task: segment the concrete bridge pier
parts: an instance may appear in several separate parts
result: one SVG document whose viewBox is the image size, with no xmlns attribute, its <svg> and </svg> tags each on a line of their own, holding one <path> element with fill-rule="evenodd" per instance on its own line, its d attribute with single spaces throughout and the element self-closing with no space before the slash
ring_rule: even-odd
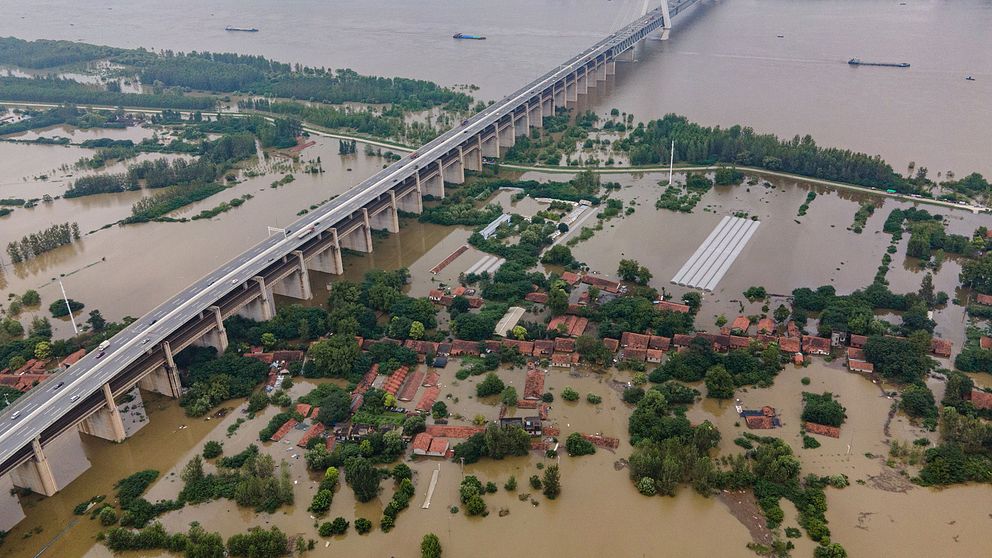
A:
<svg viewBox="0 0 992 558">
<path fill-rule="evenodd" d="M 465 180 L 464 169 L 465 169 L 462 156 L 460 154 L 458 158 L 453 158 L 446 164 L 442 163 L 443 181 L 447 183 L 456 184 L 462 184 Z"/>
<path fill-rule="evenodd" d="M 26 517 L 20 504 L 17 496 L 14 492 L 15 487 L 10 475 L 5 475 L 0 478 L 0 531 L 8 531 Z"/>
<path fill-rule="evenodd" d="M 506 152 L 503 150 L 508 150 L 515 145 L 515 135 L 514 126 L 511 116 L 511 121 L 507 122 L 503 125 L 497 124 L 498 134 L 498 146 L 501 152 Z"/>
<path fill-rule="evenodd" d="M 10 480 L 14 486 L 27 489 L 46 496 L 51 496 L 70 483 L 90 467 L 77 432 L 71 430 L 49 441 L 46 447 L 42 448 L 39 438 L 32 440 L 33 457 L 10 472 Z"/>
<path fill-rule="evenodd" d="M 360 224 L 347 234 L 338 236 L 341 248 L 345 248 L 361 252 L 371 253 L 373 249 L 371 233 L 371 226 L 367 210 L 363 207 L 362 211 L 364 223 Z"/>
<path fill-rule="evenodd" d="M 481 144 L 481 140 L 479 140 L 475 146 L 470 147 L 466 150 L 459 148 L 462 153 L 462 160 L 467 170 L 475 171 L 479 172 L 483 170 Z"/>
<path fill-rule="evenodd" d="M 495 129 L 494 129 L 492 134 L 482 140 L 481 147 L 482 156 L 493 158 L 500 158 L 500 146 L 499 135 Z"/>
<path fill-rule="evenodd" d="M 527 113 L 530 126 L 536 128 L 543 128 L 543 115 L 542 102 L 539 101 L 535 103 L 528 103 L 527 108 Z"/>
<path fill-rule="evenodd" d="M 122 442 L 129 436 L 121 414 L 121 409 L 114 398 L 109 384 L 103 384 L 103 392 L 106 406 L 87 418 L 79 424 L 79 432 L 118 443 Z M 139 405 L 141 402 L 139 392 L 137 398 Z M 128 406 L 135 400 L 132 399 Z M 142 426 L 147 423 L 142 422 Z"/>
<path fill-rule="evenodd" d="M 557 85 L 557 84 L 553 86 L 552 104 L 552 116 L 557 108 L 567 108 L 566 95 L 567 86 L 564 82 L 561 86 Z"/>
<path fill-rule="evenodd" d="M 565 106 L 574 105 L 577 101 L 578 90 L 577 83 L 577 76 L 573 75 L 571 82 L 566 81 L 565 94 Z"/>
<path fill-rule="evenodd" d="M 263 277 L 256 276 L 252 278 L 257 284 L 261 294 L 257 297 L 251 300 L 238 310 L 237 314 L 245 318 L 257 321 L 266 321 L 270 319 L 275 315 L 274 306 L 270 294 Z"/>
<path fill-rule="evenodd" d="M 163 366 L 153 370 L 141 379 L 138 384 L 138 387 L 144 390 L 175 398 L 181 397 L 182 393 L 182 386 L 178 373 L 178 369 L 175 364 L 170 344 L 167 341 L 162 343 L 162 346 L 166 362 Z M 268 294 L 264 287 L 263 281 L 263 297 Z"/>
<path fill-rule="evenodd" d="M 327 231 L 332 237 L 332 243 L 323 250 L 313 255 L 308 262 L 308 270 L 330 274 L 335 274 L 339 275 L 343 273 L 343 264 L 341 254 L 340 245 L 337 236 L 337 230 L 332 228 Z"/>
<path fill-rule="evenodd" d="M 604 79 L 608 79 L 610 75 L 615 75 L 616 71 L 616 62 L 612 60 L 604 64 L 605 68 L 605 73 L 606 77 Z"/>
<path fill-rule="evenodd" d="M 521 137 L 529 135 L 529 122 L 528 111 L 524 110 L 521 114 L 514 114 L 513 119 L 513 132 L 515 137 Z"/>
<path fill-rule="evenodd" d="M 616 56 L 614 60 L 626 62 L 631 62 L 635 61 L 634 47 L 632 46 L 625 51 Z"/>
<path fill-rule="evenodd" d="M 541 105 L 542 127 L 543 125 L 543 117 L 550 117 L 554 115 L 554 109 L 555 105 L 554 96 L 553 94 L 546 97 L 542 97 L 541 101 Z"/>
<path fill-rule="evenodd" d="M 272 285 L 272 292 L 284 296 L 304 300 L 308 300 L 312 298 L 309 276 L 305 260 L 302 251 L 296 250 L 286 257 L 297 260 L 295 269 L 282 279 Z M 223 333 L 225 350 L 227 343 L 227 337 L 221 322 L 218 331 Z M 219 308 L 217 311 L 219 321 Z"/>
<path fill-rule="evenodd" d="M 576 79 L 577 87 L 577 95 L 584 95 L 588 94 L 588 89 L 589 85 L 588 80 L 588 74 L 587 69 L 583 67 L 582 69 L 577 71 L 577 81 Z"/>
<path fill-rule="evenodd" d="M 445 192 L 443 176 L 443 165 L 439 159 L 437 162 L 437 171 L 433 174 L 422 180 L 418 173 L 417 178 L 417 186 L 422 192 L 423 196 L 430 196 L 435 199 L 443 199 L 445 196 Z"/>
<path fill-rule="evenodd" d="M 193 343 L 202 346 L 207 346 L 215 348 L 219 354 L 224 353 L 228 347 L 229 343 L 224 325 L 220 308 L 216 306 L 211 306 L 208 310 L 213 313 L 216 325 Z"/>
<path fill-rule="evenodd" d="M 370 227 L 376 230 L 380 230 L 384 229 L 394 234 L 399 232 L 398 209 L 394 190 L 388 192 L 390 199 L 388 204 L 374 214 L 370 214 Z"/>
<path fill-rule="evenodd" d="M 410 189 L 407 193 L 397 197 L 396 200 L 398 209 L 407 213 L 412 213 L 419 214 L 423 212 L 423 204 L 422 193 L 418 182 L 417 186 Z"/>
</svg>

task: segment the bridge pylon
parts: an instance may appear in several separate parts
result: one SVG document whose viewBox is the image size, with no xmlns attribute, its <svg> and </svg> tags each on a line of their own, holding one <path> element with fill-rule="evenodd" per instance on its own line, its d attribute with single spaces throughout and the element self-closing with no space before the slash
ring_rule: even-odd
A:
<svg viewBox="0 0 992 558">
<path fill-rule="evenodd" d="M 660 0 L 660 6 L 662 13 L 664 23 L 658 38 L 661 40 L 667 40 L 669 37 L 669 33 L 671 29 L 671 22 L 672 22 L 670 13 L 668 0 Z M 652 9 L 650 6 L 653 0 L 644 0 L 642 6 L 642 16 L 647 14 Z"/>
</svg>

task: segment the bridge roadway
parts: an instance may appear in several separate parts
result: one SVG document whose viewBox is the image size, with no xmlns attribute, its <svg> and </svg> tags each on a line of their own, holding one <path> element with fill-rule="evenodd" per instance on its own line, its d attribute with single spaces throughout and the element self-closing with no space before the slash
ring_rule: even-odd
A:
<svg viewBox="0 0 992 558">
<path fill-rule="evenodd" d="M 523 106 L 556 87 L 564 88 L 578 77 L 577 71 L 611 61 L 653 32 L 664 27 L 663 8 L 653 10 L 554 69 L 475 115 L 462 124 L 424 145 L 412 156 L 398 161 L 293 223 L 284 236 L 272 235 L 192 284 L 128 326 L 114 337 L 101 359 L 95 350 L 69 368 L 20 398 L 0 415 L 0 475 L 6 474 L 33 455 L 32 442 L 38 439 L 42 445 L 104 405 L 102 386 L 109 383 L 120 384 L 124 381 L 164 362 L 162 341 L 173 341 L 185 331 L 192 331 L 203 319 L 213 319 L 208 310 L 232 292 L 283 263 L 281 259 L 304 246 L 318 233 L 354 218 L 361 210 L 425 168 L 454 152 L 504 117 L 510 117 Z M 698 0 L 686 0 L 671 6 L 669 13 L 675 15 Z M 312 227 L 315 231 L 300 238 L 298 234 Z"/>
</svg>

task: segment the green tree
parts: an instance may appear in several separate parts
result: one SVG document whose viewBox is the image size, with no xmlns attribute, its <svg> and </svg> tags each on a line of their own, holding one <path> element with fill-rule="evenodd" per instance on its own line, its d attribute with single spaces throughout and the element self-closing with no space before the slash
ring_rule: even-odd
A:
<svg viewBox="0 0 992 558">
<path fill-rule="evenodd" d="M 639 284 L 644 285 L 648 283 L 652 277 L 651 272 L 637 261 L 633 259 L 622 259 L 619 264 L 617 273 L 621 279 L 630 282 L 635 282 Z"/>
<path fill-rule="evenodd" d="M 561 395 L 562 399 L 572 402 L 579 400 L 579 392 L 570 387 L 566 387 L 562 390 Z"/>
<path fill-rule="evenodd" d="M 505 384 L 495 373 L 491 372 L 486 375 L 483 381 L 476 385 L 476 393 L 478 397 L 484 397 L 501 393 L 505 387 Z"/>
<path fill-rule="evenodd" d="M 332 425 L 345 420 L 350 416 L 351 397 L 348 392 L 340 388 L 330 390 L 328 394 L 319 401 L 319 410 L 317 418 L 320 422 L 328 426 Z"/>
<path fill-rule="evenodd" d="M 202 454 L 205 459 L 213 459 L 220 456 L 223 452 L 223 447 L 221 443 L 213 440 L 210 440 L 204 444 Z"/>
<path fill-rule="evenodd" d="M 52 355 L 51 344 L 46 341 L 41 341 L 36 343 L 34 349 L 34 356 L 36 359 L 44 361 L 49 359 Z"/>
<path fill-rule="evenodd" d="M 277 338 L 272 332 L 266 332 L 261 335 L 260 339 L 263 346 L 267 351 L 274 347 L 277 342 Z"/>
<path fill-rule="evenodd" d="M 66 300 L 60 299 L 50 304 L 49 309 L 50 312 L 53 317 L 59 318 L 68 316 L 70 308 L 73 313 L 74 313 L 84 308 L 84 304 L 72 299 L 68 299 L 68 308 Z"/>
<path fill-rule="evenodd" d="M 442 401 L 436 401 L 431 408 L 431 412 L 432 416 L 435 420 L 439 419 L 446 418 L 449 414 L 446 404 Z"/>
<path fill-rule="evenodd" d="M 562 315 L 568 310 L 568 294 L 564 289 L 556 287 L 550 290 L 547 306 L 553 315 Z"/>
<path fill-rule="evenodd" d="M 576 338 L 576 351 L 587 361 L 600 366 L 606 365 L 612 361 L 613 354 L 600 339 L 590 336 L 584 335 Z"/>
<path fill-rule="evenodd" d="M 116 512 L 113 507 L 108 506 L 100 510 L 99 516 L 99 521 L 102 526 L 109 526 L 117 523 L 118 517 Z"/>
<path fill-rule="evenodd" d="M 910 416 L 917 418 L 936 418 L 938 413 L 934 396 L 930 389 L 924 384 L 914 384 L 908 386 L 902 391 L 900 404 L 900 408 Z"/>
<path fill-rule="evenodd" d="M 409 331 L 409 338 L 411 339 L 418 340 L 423 338 L 425 333 L 425 329 L 424 324 L 418 321 L 412 321 Z"/>
<path fill-rule="evenodd" d="M 518 396 L 517 392 L 515 388 L 511 386 L 507 386 L 502 391 L 500 395 L 501 402 L 505 405 L 509 407 L 516 407 L 518 400 Z"/>
<path fill-rule="evenodd" d="M 556 465 L 551 465 L 546 468 L 543 477 L 543 494 L 550 499 L 555 499 L 561 494 L 561 487 L 559 467 Z"/>
<path fill-rule="evenodd" d="M 571 249 L 563 244 L 558 244 L 548 249 L 541 258 L 541 263 L 562 266 L 566 266 L 575 261 Z"/>
<path fill-rule="evenodd" d="M 527 331 L 524 327 L 520 325 L 516 325 L 511 331 L 514 338 L 518 340 L 526 340 Z"/>
<path fill-rule="evenodd" d="M 347 484 L 352 487 L 356 498 L 359 502 L 367 502 L 372 500 L 378 494 L 381 477 L 379 471 L 374 467 L 370 461 L 362 457 L 350 457 L 345 462 L 345 471 Z"/>
<path fill-rule="evenodd" d="M 801 418 L 805 421 L 831 426 L 838 427 L 842 425 L 846 417 L 846 409 L 835 400 L 830 392 L 825 392 L 821 394 L 815 394 L 807 392 L 803 392 L 804 406 Z"/>
<path fill-rule="evenodd" d="M 421 553 L 421 558 L 440 558 L 442 555 L 442 548 L 438 537 L 432 533 L 427 533 L 423 538 L 420 545 Z"/>
<path fill-rule="evenodd" d="M 356 531 L 360 534 L 365 534 L 371 531 L 372 527 L 371 521 L 366 518 L 359 518 L 355 519 L 354 523 Z"/>
<path fill-rule="evenodd" d="M 566 450 L 570 456 L 577 456 L 594 454 L 596 450 L 595 446 L 578 432 L 573 432 L 566 440 Z"/>
<path fill-rule="evenodd" d="M 979 292 L 986 294 L 992 294 L 992 250 L 979 258 L 965 260 L 962 264 L 959 280 L 964 285 L 975 289 Z"/>
<path fill-rule="evenodd" d="M 87 322 L 91 327 L 94 332 L 102 332 L 106 327 L 107 323 L 99 310 L 96 309 L 89 312 L 89 317 L 87 320 Z"/>
<path fill-rule="evenodd" d="M 723 366 L 717 365 L 708 370 L 705 377 L 705 382 L 707 389 L 707 397 L 719 399 L 730 399 L 734 397 L 735 385 L 732 375 Z"/>
<path fill-rule="evenodd" d="M 334 335 L 329 339 L 317 342 L 310 346 L 307 357 L 314 362 L 314 371 L 318 377 L 345 377 L 351 373 L 353 363 L 360 357 L 360 350 L 354 337 L 343 335 Z"/>
<path fill-rule="evenodd" d="M 29 289 L 22 295 L 21 299 L 22 303 L 26 306 L 36 306 L 40 305 L 41 301 L 39 293 L 35 290 Z"/>
</svg>

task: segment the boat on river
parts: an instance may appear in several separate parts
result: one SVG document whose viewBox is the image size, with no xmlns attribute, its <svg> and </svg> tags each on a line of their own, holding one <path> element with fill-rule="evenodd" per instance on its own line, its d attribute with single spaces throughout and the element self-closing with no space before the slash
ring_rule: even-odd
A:
<svg viewBox="0 0 992 558">
<path fill-rule="evenodd" d="M 457 33 L 453 35 L 454 40 L 455 39 L 480 40 L 485 40 L 486 38 L 485 36 L 475 35 L 461 33 Z"/>
<path fill-rule="evenodd" d="M 242 27 L 228 26 L 224 28 L 226 31 L 243 32 L 258 32 L 259 30 L 254 27 Z"/>
<path fill-rule="evenodd" d="M 865 62 L 858 58 L 853 58 L 848 61 L 848 65 L 857 66 L 874 66 L 893 67 L 906 68 L 910 67 L 910 64 L 905 62 L 899 63 L 873 62 Z"/>
</svg>

